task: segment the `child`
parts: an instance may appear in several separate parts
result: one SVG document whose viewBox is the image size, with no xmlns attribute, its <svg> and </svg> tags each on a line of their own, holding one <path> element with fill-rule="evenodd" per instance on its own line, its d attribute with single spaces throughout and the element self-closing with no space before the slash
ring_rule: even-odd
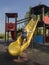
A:
<svg viewBox="0 0 49 65">
<path fill-rule="evenodd" d="M 22 40 L 22 44 L 24 40 L 25 38 L 27 42 L 27 33 L 26 29 L 22 29 L 22 35 L 21 36 Z"/>
<path fill-rule="evenodd" d="M 22 33 L 21 38 L 22 38 L 22 42 L 21 45 L 23 43 L 24 39 L 27 41 L 27 33 L 31 33 L 32 31 L 27 32 L 26 29 L 22 29 Z"/>
</svg>

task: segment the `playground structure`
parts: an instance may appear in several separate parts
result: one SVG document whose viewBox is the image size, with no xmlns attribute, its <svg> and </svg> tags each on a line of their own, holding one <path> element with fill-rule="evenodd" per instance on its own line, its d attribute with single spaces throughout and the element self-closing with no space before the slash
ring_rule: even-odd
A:
<svg viewBox="0 0 49 65">
<path fill-rule="evenodd" d="M 34 32 L 38 22 L 39 18 L 38 18 L 36 22 L 32 19 L 30 20 L 28 24 L 25 28 L 28 33 L 31 29 L 32 31 L 32 32 L 27 34 L 27 41 L 25 40 L 21 46 L 21 40 L 22 40 L 20 35 L 16 41 L 11 43 L 8 48 L 8 52 L 13 56 L 17 56 L 22 54 L 21 53 L 30 45 L 30 42 L 32 38 Z"/>
<path fill-rule="evenodd" d="M 45 5 L 38 5 L 34 7 L 32 7 L 31 12 L 31 14 L 33 14 L 37 16 L 37 14 L 40 15 L 40 20 L 37 25 L 36 32 L 34 33 L 36 33 L 34 37 L 34 43 L 38 44 L 42 44 L 49 43 L 49 19 L 48 15 L 45 14 L 48 12 L 49 12 L 49 7 Z"/>
<path fill-rule="evenodd" d="M 8 40 L 9 40 L 9 32 L 11 32 L 11 35 L 13 40 L 16 40 L 16 31 L 17 31 L 17 17 L 18 17 L 17 13 L 5 13 L 5 41 L 6 41 L 6 36 L 8 36 Z M 11 21 L 9 22 L 9 20 L 10 18 L 15 18 L 15 20 L 14 23 L 12 22 Z M 6 34 L 6 32 L 8 33 Z M 7 35 L 8 34 L 8 35 Z"/>
<path fill-rule="evenodd" d="M 28 21 L 29 20 L 29 18 L 24 18 L 25 19 L 17 20 L 18 14 L 17 13 L 5 13 L 5 41 L 7 41 L 8 40 L 9 41 L 9 31 L 11 33 L 11 38 L 12 38 L 12 40 L 16 40 L 17 37 L 17 33 L 20 33 L 21 32 L 21 29 L 20 30 L 17 30 L 17 25 L 20 24 L 26 21 Z M 10 19 L 12 20 L 12 19 L 14 19 L 13 23 L 12 21 L 10 21 Z M 6 38 L 6 37 L 8 37 Z M 8 39 L 7 39 L 8 38 Z"/>
<path fill-rule="evenodd" d="M 21 36 L 21 34 L 17 39 L 17 40 L 13 42 L 10 44 L 9 43 L 8 50 L 9 54 L 13 56 L 16 56 L 21 55 L 22 52 L 27 48 L 28 48 L 28 47 L 30 44 L 32 38 L 33 38 L 33 42 L 36 43 L 41 43 L 39 44 L 43 43 L 42 44 L 46 42 L 49 42 L 48 38 L 49 40 L 49 36 L 47 36 L 47 32 L 49 31 L 47 31 L 49 28 L 49 17 L 44 15 L 45 14 L 49 11 L 49 7 L 44 5 L 40 5 L 36 6 L 32 8 L 31 7 L 30 15 L 34 14 L 33 15 L 33 16 L 36 15 L 37 19 L 35 22 L 34 19 L 31 19 L 28 24 L 27 24 L 25 28 L 27 31 L 28 32 L 31 30 L 33 31 L 29 34 L 30 33 L 27 33 L 27 38 L 28 40 L 23 42 L 23 45 L 21 45 L 21 39 L 22 41 Z M 15 31 L 16 29 L 16 25 L 14 23 L 14 25 L 13 25 L 11 23 L 6 26 L 10 25 L 11 26 L 11 24 L 14 28 L 14 26 L 15 25 L 15 29 L 15 30 L 12 31 L 11 29 L 12 33 L 11 31 L 12 35 L 14 34 L 14 38 L 13 36 L 11 37 L 16 39 L 15 36 L 16 32 L 15 34 L 13 31 L 17 32 Z M 43 30 L 42 34 L 40 33 L 39 33 L 39 27 L 42 32 Z M 35 31 L 36 34 L 34 34 Z M 10 27 L 10 29 L 11 28 L 13 27 Z M 7 14 L 6 15 L 7 17 Z M 12 15 L 11 16 L 12 18 Z M 17 19 L 17 18 L 16 17 L 16 19 Z M 41 28 L 42 28 L 42 29 L 41 30 Z M 9 30 L 8 31 L 9 33 Z M 6 35 L 5 34 L 5 36 L 6 36 Z M 37 39 L 38 39 L 38 40 L 37 41 Z"/>
</svg>

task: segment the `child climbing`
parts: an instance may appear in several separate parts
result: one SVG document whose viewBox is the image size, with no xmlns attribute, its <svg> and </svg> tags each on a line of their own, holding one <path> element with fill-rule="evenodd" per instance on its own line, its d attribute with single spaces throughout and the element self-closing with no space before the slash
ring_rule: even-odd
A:
<svg viewBox="0 0 49 65">
<path fill-rule="evenodd" d="M 22 34 L 21 36 L 22 40 L 22 44 L 25 38 L 26 42 L 27 40 L 27 33 L 26 29 L 22 29 Z"/>
<path fill-rule="evenodd" d="M 27 41 L 27 33 L 33 32 L 31 31 L 27 32 L 25 28 L 23 29 L 22 30 L 21 38 L 22 38 L 21 46 L 25 38 L 25 41 Z"/>
</svg>

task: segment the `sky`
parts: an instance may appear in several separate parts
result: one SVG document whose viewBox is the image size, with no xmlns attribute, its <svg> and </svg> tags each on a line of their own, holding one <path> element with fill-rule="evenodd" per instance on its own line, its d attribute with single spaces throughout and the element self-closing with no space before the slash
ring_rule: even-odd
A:
<svg viewBox="0 0 49 65">
<path fill-rule="evenodd" d="M 0 0 L 0 33 L 4 33 L 5 31 L 5 13 L 18 13 L 18 18 L 19 20 L 24 18 L 26 14 L 26 13 L 29 9 L 30 6 L 33 6 L 31 7 L 38 5 L 41 1 L 41 4 L 45 4 L 45 5 L 49 6 L 49 0 Z"/>
</svg>

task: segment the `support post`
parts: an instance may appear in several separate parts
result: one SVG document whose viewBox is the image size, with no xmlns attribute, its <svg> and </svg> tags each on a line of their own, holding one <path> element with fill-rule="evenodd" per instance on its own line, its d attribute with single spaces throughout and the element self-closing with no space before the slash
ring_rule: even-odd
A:
<svg viewBox="0 0 49 65">
<path fill-rule="evenodd" d="M 44 23 L 44 34 L 43 32 L 44 36 L 44 44 L 45 42 L 46 32 L 45 25 Z"/>
<path fill-rule="evenodd" d="M 44 6 L 42 9 L 42 20 L 43 22 L 44 14 Z"/>
<path fill-rule="evenodd" d="M 6 14 L 5 16 L 5 44 L 6 42 L 6 20 L 7 22 Z"/>
<path fill-rule="evenodd" d="M 8 30 L 7 37 L 8 37 L 7 40 L 9 43 L 9 32 Z M 9 23 L 9 16 L 8 18 L 8 25 Z"/>
<path fill-rule="evenodd" d="M 15 39 L 16 41 L 17 37 L 17 34 L 16 34 L 17 28 L 17 18 L 15 16 L 15 36 L 16 36 Z"/>
<path fill-rule="evenodd" d="M 43 34 L 44 36 L 44 44 L 45 42 L 46 32 L 45 23 L 43 27 L 45 28 L 43 28 L 44 32 Z M 42 9 L 42 20 L 43 22 L 44 14 L 44 6 Z"/>
</svg>

